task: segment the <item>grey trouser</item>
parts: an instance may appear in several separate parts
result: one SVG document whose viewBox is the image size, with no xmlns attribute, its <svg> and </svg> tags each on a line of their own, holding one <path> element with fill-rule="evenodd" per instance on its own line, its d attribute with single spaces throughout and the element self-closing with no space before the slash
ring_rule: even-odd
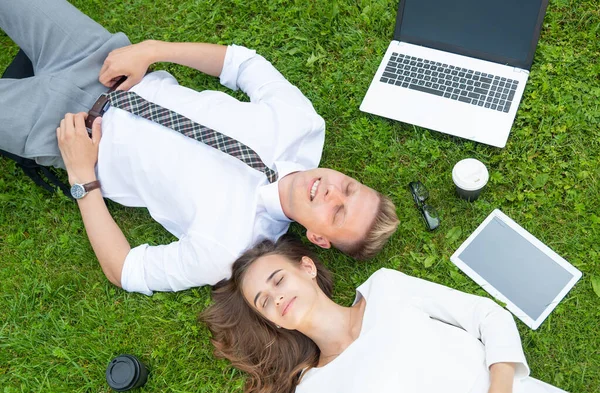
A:
<svg viewBox="0 0 600 393">
<path fill-rule="evenodd" d="M 23 157 L 34 158 L 39 164 L 64 167 L 56 139 L 56 129 L 66 113 L 87 112 L 101 93 L 107 90 L 98 80 L 99 72 L 107 55 L 113 50 L 131 44 L 123 33 L 112 34 L 64 0 L 0 0 L 0 27 L 27 55 L 33 63 L 35 77 L 23 79 L 0 79 L 0 149 Z"/>
</svg>

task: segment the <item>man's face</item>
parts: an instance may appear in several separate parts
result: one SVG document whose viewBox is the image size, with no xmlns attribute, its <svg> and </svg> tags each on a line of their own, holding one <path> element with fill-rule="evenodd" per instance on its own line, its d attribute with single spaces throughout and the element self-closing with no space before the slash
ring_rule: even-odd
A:
<svg viewBox="0 0 600 393">
<path fill-rule="evenodd" d="M 311 242 L 328 249 L 331 243 L 337 244 L 357 242 L 364 238 L 376 215 L 379 202 L 379 196 L 374 190 L 362 184 L 354 179 L 334 170 L 321 168 L 293 173 L 285 184 L 286 190 L 281 201 L 285 214 L 307 228 L 307 236 Z"/>
</svg>

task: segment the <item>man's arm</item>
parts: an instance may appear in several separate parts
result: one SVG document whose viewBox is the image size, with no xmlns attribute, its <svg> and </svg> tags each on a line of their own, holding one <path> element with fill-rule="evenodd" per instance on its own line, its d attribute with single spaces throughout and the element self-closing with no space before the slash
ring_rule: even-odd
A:
<svg viewBox="0 0 600 393">
<path fill-rule="evenodd" d="M 78 204 L 87 234 L 93 249 L 99 261 L 104 273 L 111 283 L 121 288 L 121 275 L 125 259 L 130 250 L 130 245 L 121 231 L 108 211 L 105 203 L 99 189 L 92 191 L 82 199 L 78 200 Z"/>
<path fill-rule="evenodd" d="M 222 70 L 227 47 L 222 45 L 203 43 L 175 43 L 149 40 L 114 50 L 108 56 L 100 72 L 99 81 L 109 88 L 120 76 L 127 76 L 127 80 L 117 89 L 122 90 L 127 90 L 141 81 L 150 65 L 159 62 L 169 62 L 187 66 L 212 76 L 219 76 Z"/>
<path fill-rule="evenodd" d="M 284 78 L 268 61 L 253 51 L 243 47 L 218 45 L 205 43 L 174 43 L 150 40 L 111 51 L 100 72 L 99 81 L 109 88 L 122 76 L 127 76 L 127 80 L 119 86 L 117 90 L 127 90 L 141 81 L 150 65 L 157 62 L 171 62 L 190 67 L 209 75 L 221 78 L 221 83 L 235 91 L 239 88 L 247 94 L 253 103 L 264 101 L 278 102 L 300 109 L 302 120 L 290 119 L 291 122 L 305 121 L 306 113 L 314 120 L 309 128 L 323 131 L 324 127 L 324 120 L 317 115 L 310 101 L 303 95 L 301 91 Z"/>
<path fill-rule="evenodd" d="M 130 250 L 130 245 L 108 211 L 99 189 L 95 189 L 77 201 L 88 237 L 104 273 L 111 283 L 121 288 L 121 275 L 125 259 Z M 57 137 L 59 146 L 68 174 L 70 184 L 78 183 L 83 184 L 96 180 L 95 167 L 98 156 L 98 149 L 101 136 L 101 118 L 97 118 L 93 124 L 92 139 L 88 135 L 84 122 L 87 114 L 81 113 L 75 115 L 68 113 L 57 128 Z"/>
</svg>

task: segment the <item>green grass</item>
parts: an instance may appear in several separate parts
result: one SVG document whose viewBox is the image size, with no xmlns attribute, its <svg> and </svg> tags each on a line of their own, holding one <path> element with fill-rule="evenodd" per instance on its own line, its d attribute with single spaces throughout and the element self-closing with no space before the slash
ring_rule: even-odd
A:
<svg viewBox="0 0 600 393">
<path fill-rule="evenodd" d="M 506 149 L 497 149 L 362 113 L 357 109 L 393 33 L 396 2 L 371 0 L 260 1 L 252 0 L 219 1 L 77 0 L 72 2 L 110 31 L 124 31 L 133 42 L 149 39 L 241 44 L 258 50 L 310 98 L 327 123 L 327 136 L 322 165 L 344 171 L 392 197 L 397 206 L 401 224 L 396 235 L 378 258 L 371 263 L 357 263 L 335 251 L 319 253 L 336 275 L 336 299 L 350 304 L 356 287 L 379 267 L 390 267 L 472 293 L 487 294 L 451 264 L 448 257 L 492 210 L 498 207 L 585 273 L 582 279 L 536 332 L 517 321 L 533 376 L 575 393 L 600 392 L 600 297 L 592 288 L 592 278 L 600 279 L 600 152 L 600 11 L 596 0 L 551 0 L 530 78 Z M 52 195 L 39 189 L 10 162 L 0 159 L 0 389 L 4 392 L 107 392 L 103 371 L 111 358 L 121 353 L 136 353 L 152 370 L 145 392 L 210 392 L 241 391 L 243 376 L 224 362 L 214 360 L 206 328 L 196 323 L 196 315 L 210 302 L 208 287 L 150 297 L 117 290 L 104 278 L 90 246 L 76 206 L 60 194 Z M 475 156 L 489 166 L 490 184 L 476 203 L 467 203 L 455 197 L 450 171 L 458 159 Z M 133 245 L 149 242 L 160 245 L 173 239 L 142 209 L 128 209 L 109 202 L 111 212 Z M 417 178 L 430 188 L 431 202 L 442 213 L 443 225 L 434 233 L 426 232 L 405 185 Z M 198 89 L 222 89 L 216 80 L 182 67 L 162 64 L 185 85 Z M 0 32 L 0 70 L 7 66 L 18 48 Z"/>
</svg>

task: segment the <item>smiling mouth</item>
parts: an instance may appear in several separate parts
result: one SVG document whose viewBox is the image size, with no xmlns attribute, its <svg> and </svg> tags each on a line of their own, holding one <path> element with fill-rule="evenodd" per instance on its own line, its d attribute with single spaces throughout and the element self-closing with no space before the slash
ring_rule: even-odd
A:
<svg viewBox="0 0 600 393">
<path fill-rule="evenodd" d="M 321 179 L 322 178 L 319 178 L 315 180 L 310 190 L 310 201 L 312 202 L 317 194 L 319 183 L 320 185 Z"/>
<path fill-rule="evenodd" d="M 294 301 L 295 301 L 296 297 L 295 297 L 291 299 L 285 307 L 282 313 L 282 316 L 285 316 Z"/>
</svg>

